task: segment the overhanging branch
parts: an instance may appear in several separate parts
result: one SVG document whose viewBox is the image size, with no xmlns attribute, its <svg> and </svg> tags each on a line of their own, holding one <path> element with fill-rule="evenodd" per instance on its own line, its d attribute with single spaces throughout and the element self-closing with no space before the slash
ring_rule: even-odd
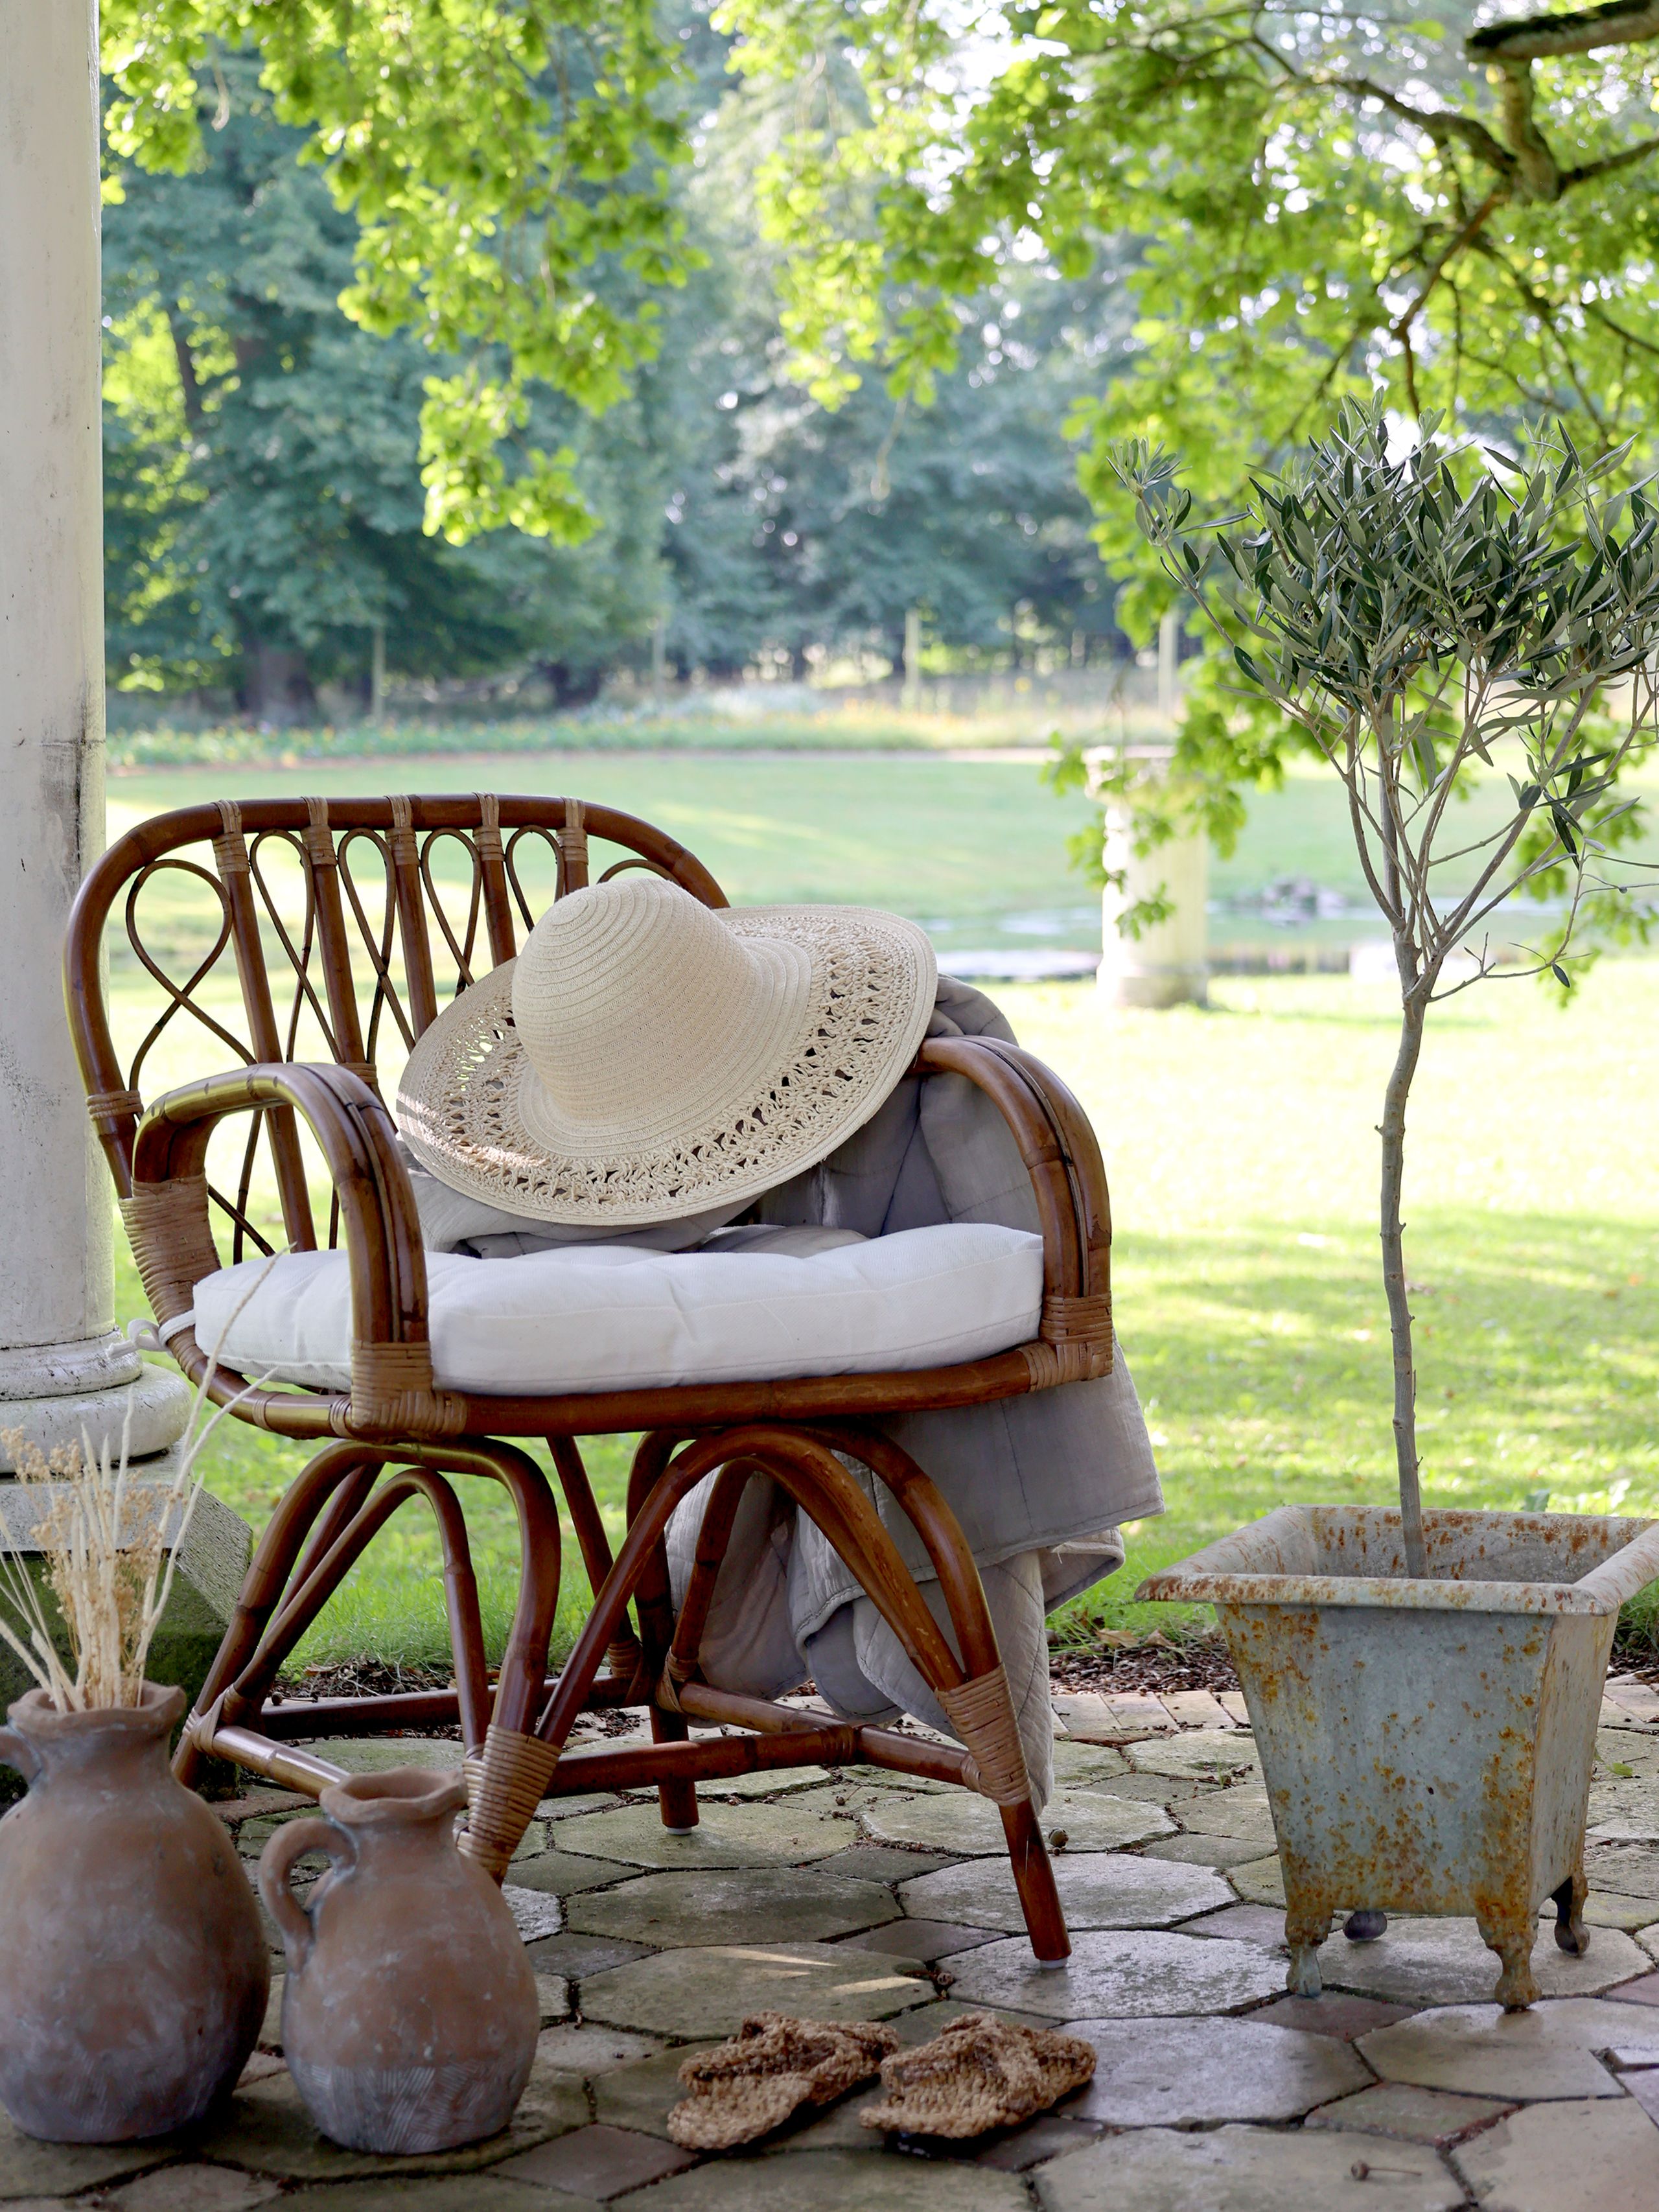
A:
<svg viewBox="0 0 1659 2212">
<path fill-rule="evenodd" d="M 1465 54 L 1471 62 L 1522 62 L 1614 46 L 1635 44 L 1659 37 L 1659 0 L 1604 0 L 1604 4 L 1565 13 L 1538 15 L 1488 26 L 1470 33 L 1465 40 Z"/>
</svg>

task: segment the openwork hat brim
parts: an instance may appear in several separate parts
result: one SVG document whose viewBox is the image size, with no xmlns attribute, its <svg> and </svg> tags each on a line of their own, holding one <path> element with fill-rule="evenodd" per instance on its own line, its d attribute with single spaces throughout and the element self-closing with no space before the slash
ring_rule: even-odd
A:
<svg viewBox="0 0 1659 2212">
<path fill-rule="evenodd" d="M 775 1064 L 710 1104 L 707 1071 L 659 1071 L 650 1131 L 587 1128 L 564 1150 L 550 1148 L 526 1126 L 520 1092 L 537 1080 L 512 1021 L 513 962 L 503 963 L 444 1010 L 415 1045 L 398 1091 L 398 1121 L 412 1152 L 447 1185 L 500 1209 L 557 1224 L 614 1223 L 618 1228 L 667 1221 L 758 1195 L 823 1158 L 875 1112 L 909 1065 L 927 1030 L 935 996 L 936 966 L 930 940 L 916 925 L 872 908 L 790 906 L 718 909 L 717 920 L 741 937 L 782 940 L 808 954 L 811 976 L 801 1020 L 783 1042 Z"/>
</svg>

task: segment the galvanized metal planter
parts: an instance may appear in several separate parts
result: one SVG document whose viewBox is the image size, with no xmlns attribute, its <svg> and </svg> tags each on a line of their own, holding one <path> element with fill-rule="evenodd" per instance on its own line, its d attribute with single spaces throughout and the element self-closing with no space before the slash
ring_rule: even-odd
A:
<svg viewBox="0 0 1659 2212">
<path fill-rule="evenodd" d="M 1430 1915 L 1471 1915 L 1503 1966 L 1495 1996 L 1512 2010 L 1536 1999 L 1530 1956 L 1540 1906 L 1553 1898 L 1563 1948 L 1584 1949 L 1583 1841 L 1601 1692 L 1619 1607 L 1659 1574 L 1659 1522 L 1622 1517 L 1437 1510 L 1424 1515 L 1428 1575 L 1406 1577 L 1399 1512 L 1368 1508 L 1284 1507 L 1143 1583 L 1139 1598 L 1213 1603 L 1242 1684 L 1264 1771 L 1284 1871 L 1291 1992 L 1318 1994 L 1317 1950 L 1338 1912 L 1358 1908 Z"/>
</svg>

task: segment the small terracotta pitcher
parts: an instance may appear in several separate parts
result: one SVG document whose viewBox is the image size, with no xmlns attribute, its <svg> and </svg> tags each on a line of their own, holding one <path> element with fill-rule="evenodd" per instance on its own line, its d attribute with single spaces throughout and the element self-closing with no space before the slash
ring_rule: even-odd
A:
<svg viewBox="0 0 1659 2212">
<path fill-rule="evenodd" d="M 186 1704 L 181 1690 L 145 1685 L 142 1705 L 63 1714 L 38 1690 L 13 1703 L 0 1737 L 0 1758 L 25 1775 L 29 1794 L 0 1820 L 0 2101 L 24 2133 L 53 2142 L 112 2142 L 162 2135 L 198 2118 L 235 2081 L 257 2039 L 269 1995 L 269 1955 L 252 1890 L 222 1822 L 169 1771 L 167 1741 Z"/>
<path fill-rule="evenodd" d="M 354 1777 L 322 1790 L 321 1817 L 286 1823 L 271 1836 L 259 1863 L 259 1887 L 283 1935 L 289 1964 L 283 2002 L 283 2044 L 289 2070 L 319 2129 L 342 2146 L 380 2153 L 428 2153 L 478 2141 L 506 2126 L 529 2078 L 540 2021 L 534 1977 L 510 1911 L 493 1881 L 456 1849 L 455 1817 L 466 1803 L 465 1781 L 410 1767 Z M 288 1881 L 295 1861 L 319 1850 L 333 1861 L 301 1907 Z"/>
</svg>

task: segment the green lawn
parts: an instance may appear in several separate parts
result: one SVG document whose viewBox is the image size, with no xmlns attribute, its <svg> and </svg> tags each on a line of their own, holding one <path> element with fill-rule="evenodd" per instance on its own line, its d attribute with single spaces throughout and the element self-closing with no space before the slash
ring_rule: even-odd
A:
<svg viewBox="0 0 1659 2212">
<path fill-rule="evenodd" d="M 1099 1129 L 1114 1193 L 1119 1329 L 1150 1413 L 1170 1510 L 1130 1531 L 1129 1565 L 1086 1607 L 1096 1621 L 1152 1622 L 1129 1599 L 1136 1576 L 1285 1499 L 1385 1500 L 1391 1492 L 1388 1357 L 1372 1222 L 1376 1121 L 1395 1026 L 1386 993 L 1339 979 L 1280 977 L 1218 983 L 1212 1010 L 1105 1017 L 1090 985 L 1000 988 L 1018 1033 L 1074 1085 Z M 1419 1319 L 1426 1491 L 1432 1503 L 1516 1505 L 1546 1491 L 1558 1506 L 1659 1511 L 1654 1417 L 1659 1362 L 1659 1222 L 1651 1103 L 1659 1096 L 1659 961 L 1605 963 L 1561 1012 L 1529 983 L 1490 983 L 1437 1010 L 1411 1121 L 1407 1248 Z M 1066 815 L 1024 764 L 885 759 L 850 762 L 592 761 L 546 763 L 544 788 L 574 787 L 657 817 L 709 860 L 734 896 L 868 898 L 922 915 L 1076 899 L 1060 860 Z M 307 1645 L 312 1656 L 430 1656 L 442 1637 L 434 1552 L 412 1513 Z M 1248 836 L 1262 877 L 1340 865 L 1340 817 L 1322 822 L 1313 786 L 1260 805 Z M 258 1523 L 302 1455 L 249 1431 L 222 1429 L 214 1444 L 213 1486 Z M 235 776 L 228 788 L 434 787 L 463 777 L 426 763 Z M 511 1602 L 510 1532 L 503 1512 L 481 1501 L 471 1508 L 489 1607 L 498 1628 Z M 179 770 L 121 778 L 112 797 L 132 815 L 213 794 L 213 776 Z M 597 1482 L 613 1528 L 618 1522 L 623 1450 L 608 1443 L 595 1451 Z M 119 1313 L 144 1310 L 124 1253 Z M 135 977 L 116 981 L 124 1024 L 139 1012 Z M 488 762 L 465 763 L 467 788 L 497 781 Z M 505 781 L 537 788 L 522 759 Z"/>
</svg>

